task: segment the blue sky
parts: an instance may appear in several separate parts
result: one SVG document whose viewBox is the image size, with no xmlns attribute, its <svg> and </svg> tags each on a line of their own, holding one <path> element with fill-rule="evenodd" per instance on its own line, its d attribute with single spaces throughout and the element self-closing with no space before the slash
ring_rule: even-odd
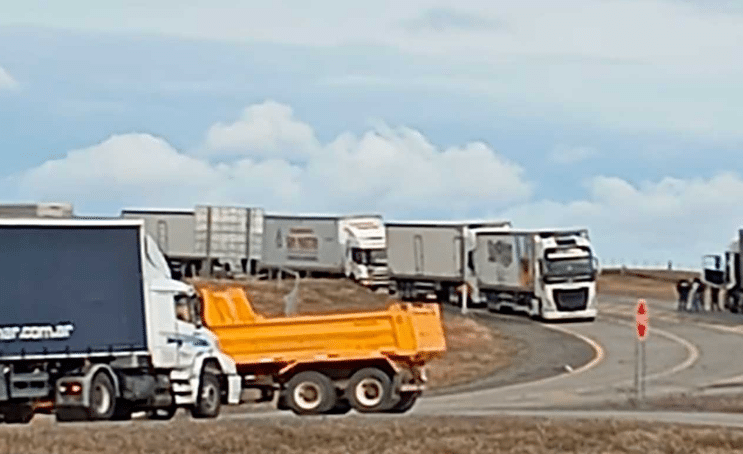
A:
<svg viewBox="0 0 743 454">
<path fill-rule="evenodd" d="M 3 163 L 2 189 L 6 200 L 70 200 L 84 213 L 117 213 L 122 206 L 188 206 L 198 203 L 234 203 L 263 206 L 269 211 L 378 211 L 390 218 L 509 218 L 524 227 L 588 225 L 604 261 L 619 259 L 658 262 L 670 259 L 696 266 L 700 254 L 722 248 L 743 220 L 738 207 L 743 200 L 742 162 L 743 70 L 738 43 L 743 42 L 743 10 L 734 2 L 707 3 L 677 0 L 592 0 L 501 2 L 387 1 L 358 5 L 338 1 L 261 3 L 229 1 L 199 2 L 161 0 L 145 4 L 72 0 L 62 3 L 24 1 L 5 7 L 0 19 L 0 157 Z"/>
</svg>

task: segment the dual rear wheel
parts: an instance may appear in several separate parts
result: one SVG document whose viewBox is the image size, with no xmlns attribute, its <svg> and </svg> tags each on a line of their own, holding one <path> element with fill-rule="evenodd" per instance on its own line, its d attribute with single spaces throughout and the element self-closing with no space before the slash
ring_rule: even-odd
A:
<svg viewBox="0 0 743 454">
<path fill-rule="evenodd" d="M 360 369 L 352 375 L 344 391 L 340 391 L 327 375 L 314 371 L 301 372 L 288 381 L 281 397 L 280 407 L 291 409 L 295 413 L 301 415 L 324 414 L 345 414 L 352 408 L 361 413 L 389 412 L 400 413 L 408 411 L 414 404 L 420 393 L 406 393 L 395 397 L 391 377 L 380 369 L 373 367 Z"/>
</svg>

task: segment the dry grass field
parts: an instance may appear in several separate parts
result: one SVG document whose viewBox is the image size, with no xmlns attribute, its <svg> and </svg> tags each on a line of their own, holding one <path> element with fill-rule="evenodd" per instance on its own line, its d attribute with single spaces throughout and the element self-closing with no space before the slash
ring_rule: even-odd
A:
<svg viewBox="0 0 743 454">
<path fill-rule="evenodd" d="M 213 422 L 196 422 L 180 414 L 174 421 L 164 424 L 146 421 L 117 425 L 58 425 L 47 419 L 36 420 L 28 427 L 0 426 L 0 452 L 11 454 L 134 454 L 157 453 L 164 454 L 319 453 L 392 454 L 401 453 L 453 454 L 506 453 L 726 453 L 743 451 L 743 429 L 609 421 L 525 419 L 494 417 L 430 417 L 366 418 L 354 417 L 319 419 L 300 418 L 228 420 Z"/>
<path fill-rule="evenodd" d="M 493 374 L 498 370 L 507 366 L 517 351 L 514 345 L 504 336 L 470 318 L 445 313 L 443 318 L 447 344 L 447 353 L 443 358 L 432 361 L 429 365 L 428 372 L 431 388 L 438 388 L 470 382 L 478 378 Z M 297 299 L 297 312 L 303 314 L 311 314 L 384 309 L 391 302 L 387 293 L 376 293 L 344 279 L 303 279 L 300 284 Z M 280 281 L 250 281 L 243 284 L 256 311 L 265 316 L 282 316 L 284 308 L 283 297 L 291 291 L 294 285 L 293 279 Z M 235 281 L 224 281 L 225 285 Z"/>
<path fill-rule="evenodd" d="M 618 270 L 604 270 L 598 280 L 598 289 L 600 293 L 639 298 L 647 298 L 667 300 L 675 300 L 677 296 L 675 286 L 679 279 L 693 279 L 698 273 L 680 271 L 650 270 L 626 270 L 622 273 Z"/>
</svg>

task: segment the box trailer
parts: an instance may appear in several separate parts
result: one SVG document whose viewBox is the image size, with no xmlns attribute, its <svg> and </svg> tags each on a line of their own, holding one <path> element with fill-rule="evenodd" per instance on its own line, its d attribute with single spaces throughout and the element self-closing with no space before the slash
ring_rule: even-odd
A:
<svg viewBox="0 0 743 454">
<path fill-rule="evenodd" d="M 235 273 L 255 274 L 257 264 L 262 253 L 263 225 L 263 210 L 258 208 L 248 208 L 209 206 L 198 206 L 194 209 L 123 209 L 121 216 L 127 218 L 143 219 L 148 233 L 155 239 L 167 258 L 173 272 L 178 277 L 190 277 L 201 274 L 212 275 L 216 269 L 228 274 Z"/>
<path fill-rule="evenodd" d="M 134 411 L 144 411 L 154 419 L 170 418 L 179 407 L 189 408 L 195 417 L 215 417 L 222 403 L 238 403 L 241 389 L 234 362 L 219 350 L 213 336 L 194 315 L 198 300 L 192 287 L 171 279 L 167 263 L 153 240 L 147 236 L 141 220 L 101 220 L 1 219 L 0 224 L 0 288 L 4 289 L 0 319 L 0 419 L 7 423 L 28 423 L 36 412 L 55 413 L 58 421 L 128 419 Z"/>
<path fill-rule="evenodd" d="M 392 303 L 386 310 L 265 318 L 254 312 L 244 290 L 239 287 L 214 287 L 198 285 L 203 301 L 203 321 L 217 336 L 222 349 L 236 361 L 238 371 L 244 378 L 244 387 L 258 389 L 265 400 L 270 400 L 277 392 L 279 409 L 289 409 L 298 414 L 342 414 L 353 408 L 361 412 L 388 412 L 401 413 L 410 409 L 426 386 L 424 367 L 427 361 L 443 355 L 446 348 L 443 328 L 438 306 Z"/>
<path fill-rule="evenodd" d="M 375 215 L 326 216 L 275 215 L 269 214 L 264 217 L 264 231 L 263 254 L 259 268 L 275 274 L 287 269 L 305 274 L 322 273 L 334 275 L 343 275 L 370 287 L 386 286 L 388 282 L 388 274 L 386 252 L 386 236 L 382 217 Z"/>
<path fill-rule="evenodd" d="M 6 204 L 0 204 L 0 218 L 73 218 L 73 204 L 67 203 L 46 202 L 48 203 L 28 203 Z"/>
<path fill-rule="evenodd" d="M 466 263 L 467 251 L 472 248 L 471 242 L 472 232 L 478 229 L 504 229 L 509 227 L 510 223 L 506 221 L 460 222 L 434 221 L 430 222 L 386 222 L 387 251 L 390 280 L 390 294 L 400 294 L 404 299 L 419 299 L 424 298 L 455 303 L 459 302 L 461 286 L 466 282 L 468 277 Z"/>
</svg>

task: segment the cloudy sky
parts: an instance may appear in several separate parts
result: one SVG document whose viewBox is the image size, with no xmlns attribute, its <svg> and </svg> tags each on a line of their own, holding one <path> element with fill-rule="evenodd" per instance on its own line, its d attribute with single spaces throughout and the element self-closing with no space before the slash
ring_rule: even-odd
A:
<svg viewBox="0 0 743 454">
<path fill-rule="evenodd" d="M 70 0 L 59 2 L 32 0 L 4 5 L 0 14 L 0 184 L 4 201 L 70 201 L 84 214 L 117 214 L 122 207 L 187 207 L 200 203 L 264 206 L 268 212 L 379 212 L 391 219 L 509 218 L 519 227 L 589 226 L 602 261 L 675 262 L 697 267 L 701 254 L 722 249 L 743 222 L 743 62 L 743 3 L 733 0 L 570 0 L 474 1 L 421 0 L 368 2 L 276 0 L 272 2 L 164 0 L 150 2 Z"/>
</svg>

